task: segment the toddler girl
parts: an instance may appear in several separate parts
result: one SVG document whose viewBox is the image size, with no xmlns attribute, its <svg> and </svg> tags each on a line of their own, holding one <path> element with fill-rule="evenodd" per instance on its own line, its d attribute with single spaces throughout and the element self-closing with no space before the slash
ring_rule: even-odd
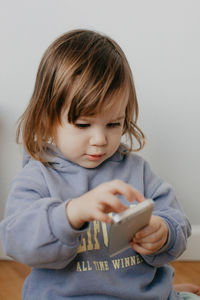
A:
<svg viewBox="0 0 200 300">
<path fill-rule="evenodd" d="M 125 55 L 117 43 L 108 37 L 89 30 L 74 30 L 61 36 L 49 46 L 41 60 L 32 97 L 28 106 L 20 120 L 17 132 L 17 142 L 22 140 L 25 150 L 23 167 L 12 183 L 6 210 L 6 216 L 1 225 L 2 240 L 5 252 L 16 260 L 32 267 L 32 271 L 24 283 L 23 300 L 100 299 L 153 299 L 184 299 L 181 295 L 173 289 L 173 270 L 169 263 L 181 255 L 186 248 L 187 239 L 190 234 L 190 225 L 172 190 L 171 186 L 155 175 L 146 161 L 130 151 L 143 149 L 145 136 L 137 125 L 138 105 L 131 71 Z M 152 198 L 156 204 L 149 225 L 136 234 L 130 245 L 129 249 L 114 257 L 110 258 L 107 251 L 111 218 L 110 213 L 122 212 L 134 201 L 141 202 L 146 198 Z M 129 140 L 129 146 L 122 145 L 121 139 L 125 134 Z"/>
</svg>

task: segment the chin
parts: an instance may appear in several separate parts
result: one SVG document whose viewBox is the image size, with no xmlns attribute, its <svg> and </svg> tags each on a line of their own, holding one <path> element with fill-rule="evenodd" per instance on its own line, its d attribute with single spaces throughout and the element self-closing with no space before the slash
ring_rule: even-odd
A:
<svg viewBox="0 0 200 300">
<path fill-rule="evenodd" d="M 89 161 L 81 164 L 79 165 L 85 168 L 92 169 L 97 167 L 101 165 L 104 161 L 104 160 L 100 162 L 95 162 Z"/>
</svg>

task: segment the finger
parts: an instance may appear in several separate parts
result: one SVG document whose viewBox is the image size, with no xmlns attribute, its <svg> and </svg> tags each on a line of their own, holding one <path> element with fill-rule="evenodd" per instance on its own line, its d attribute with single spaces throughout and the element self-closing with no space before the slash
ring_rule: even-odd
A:
<svg viewBox="0 0 200 300">
<path fill-rule="evenodd" d="M 160 241 L 161 239 L 162 241 L 162 237 L 161 235 L 156 233 L 156 235 L 154 232 L 154 234 L 146 236 L 146 237 L 138 239 L 136 238 L 133 239 L 133 242 L 136 243 L 142 244 L 149 243 L 156 243 Z"/>
<path fill-rule="evenodd" d="M 131 202 L 135 200 L 139 202 L 141 202 L 145 200 L 144 196 L 141 194 L 134 188 L 130 185 L 120 180 L 114 180 L 111 182 L 112 186 L 112 192 L 115 194 L 119 194 L 125 196 L 128 201 Z"/>
<path fill-rule="evenodd" d="M 139 247 L 143 249 L 143 251 L 150 252 L 148 253 L 153 253 L 160 249 L 163 245 L 163 240 L 159 240 L 158 242 L 152 243 L 134 243 L 133 241 L 132 245 L 135 250 L 135 247 L 137 247 L 139 251 L 139 248 Z M 141 249 L 140 250 L 141 252 Z"/>
<path fill-rule="evenodd" d="M 148 250 L 154 251 L 161 248 L 162 243 L 163 245 L 163 241 L 162 239 L 160 240 L 155 242 L 151 242 L 137 243 L 135 244 L 138 244 L 145 249 Z"/>
<path fill-rule="evenodd" d="M 135 244 L 139 245 L 145 249 L 154 252 L 161 248 L 164 244 L 166 241 L 166 235 L 162 235 L 162 230 L 157 234 L 153 234 L 145 238 L 139 240 L 135 239 L 133 239 L 133 244 Z"/>
<path fill-rule="evenodd" d="M 162 222 L 160 217 L 156 216 L 152 216 L 148 225 L 146 226 L 138 232 L 136 233 L 135 238 L 140 239 L 145 237 L 156 232 L 156 231 L 161 230 L 162 226 Z"/>
<path fill-rule="evenodd" d="M 107 214 L 100 211 L 95 211 L 97 212 L 93 214 L 93 220 L 97 220 L 101 222 L 107 223 L 111 223 L 112 222 L 112 218 L 108 215 Z"/>
<path fill-rule="evenodd" d="M 132 248 L 137 252 L 142 255 L 149 255 L 153 253 L 154 252 L 148 249 L 143 248 L 141 245 L 133 243 L 131 243 Z"/>
<path fill-rule="evenodd" d="M 113 212 L 118 213 L 123 211 L 127 209 L 129 207 L 125 205 L 117 198 L 117 197 L 111 194 L 107 194 L 105 198 L 101 203 L 98 204 L 103 207 L 104 207 L 104 213 L 106 210 L 107 214 L 109 212 Z"/>
<path fill-rule="evenodd" d="M 136 241 L 139 242 L 147 240 L 149 238 L 155 237 L 154 236 L 154 235 L 159 238 L 162 236 L 162 232 L 161 225 L 155 227 L 154 225 L 154 227 L 147 225 L 147 226 L 143 228 L 143 229 L 136 233 L 135 238 Z"/>
</svg>

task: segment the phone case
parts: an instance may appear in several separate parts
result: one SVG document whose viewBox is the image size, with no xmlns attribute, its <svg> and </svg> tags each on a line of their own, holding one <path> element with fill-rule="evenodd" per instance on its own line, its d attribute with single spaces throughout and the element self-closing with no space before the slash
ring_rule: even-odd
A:
<svg viewBox="0 0 200 300">
<path fill-rule="evenodd" d="M 130 242 L 138 231 L 144 227 L 148 224 L 153 211 L 154 203 L 152 199 L 148 199 L 138 204 L 133 207 L 129 208 L 123 212 L 116 215 L 112 217 L 113 220 L 110 227 L 109 236 L 108 252 L 111 257 L 118 254 L 123 251 L 130 247 Z"/>
</svg>

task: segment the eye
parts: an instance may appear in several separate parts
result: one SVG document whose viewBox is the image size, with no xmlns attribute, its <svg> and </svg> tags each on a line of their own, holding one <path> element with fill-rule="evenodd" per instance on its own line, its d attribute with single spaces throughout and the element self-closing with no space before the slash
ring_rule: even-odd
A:
<svg viewBox="0 0 200 300">
<path fill-rule="evenodd" d="M 107 126 L 109 128 L 113 128 L 122 126 L 121 125 L 121 123 L 120 122 L 116 122 L 114 123 L 108 123 Z"/>
<path fill-rule="evenodd" d="M 76 123 L 75 125 L 76 127 L 82 129 L 87 128 L 91 125 L 90 124 L 84 123 Z"/>
</svg>

